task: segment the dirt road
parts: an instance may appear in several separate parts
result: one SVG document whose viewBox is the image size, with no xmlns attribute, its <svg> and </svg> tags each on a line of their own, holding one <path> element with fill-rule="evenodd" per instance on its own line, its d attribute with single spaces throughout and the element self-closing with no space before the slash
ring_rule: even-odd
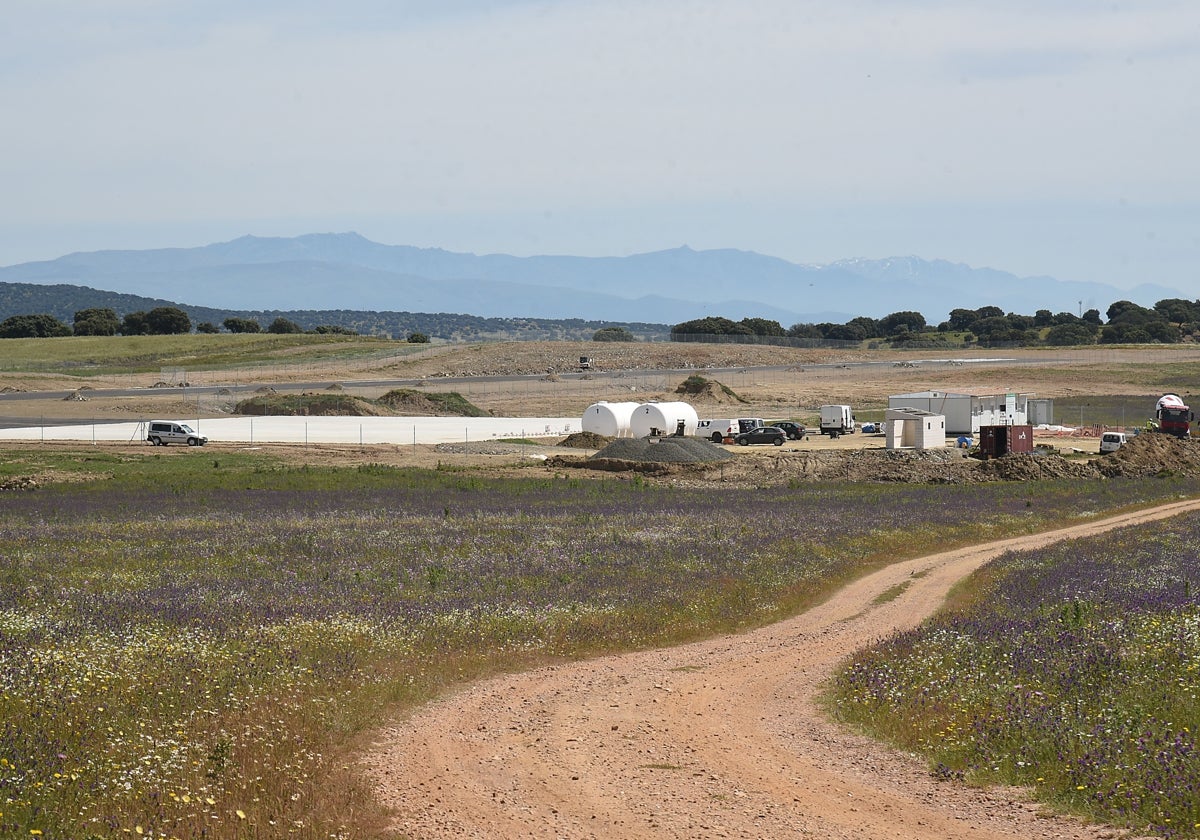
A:
<svg viewBox="0 0 1200 840">
<path fill-rule="evenodd" d="M 396 829 L 413 838 L 512 838 L 757 837 L 886 838 L 1112 838 L 1117 831 L 1046 816 L 1014 790 L 980 790 L 933 778 L 921 761 L 840 729 L 820 714 L 815 698 L 839 661 L 855 650 L 898 629 L 914 626 L 938 607 L 953 584 L 996 555 L 1200 509 L 1200 501 L 1184 501 L 1035 536 L 1022 537 L 898 563 L 844 588 L 826 603 L 795 618 L 757 631 L 679 647 L 615 656 L 492 679 L 430 705 L 383 735 L 368 763 L 382 799 L 396 809 Z M 878 599 L 902 585 L 900 597 Z"/>
</svg>

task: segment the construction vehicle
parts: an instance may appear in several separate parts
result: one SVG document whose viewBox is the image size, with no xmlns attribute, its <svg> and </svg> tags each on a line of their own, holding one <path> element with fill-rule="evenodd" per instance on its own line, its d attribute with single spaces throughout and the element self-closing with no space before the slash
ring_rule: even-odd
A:
<svg viewBox="0 0 1200 840">
<path fill-rule="evenodd" d="M 1158 431 L 1171 434 L 1183 438 L 1190 437 L 1190 423 L 1195 419 L 1194 414 L 1180 396 L 1176 394 L 1165 394 L 1157 401 L 1155 415 Z"/>
</svg>

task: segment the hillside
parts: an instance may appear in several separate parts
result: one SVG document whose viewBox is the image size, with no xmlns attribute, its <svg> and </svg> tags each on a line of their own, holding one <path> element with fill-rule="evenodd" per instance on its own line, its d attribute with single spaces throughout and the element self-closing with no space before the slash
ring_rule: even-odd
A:
<svg viewBox="0 0 1200 840">
<path fill-rule="evenodd" d="M 205 322 L 219 325 L 227 318 L 254 319 L 265 327 L 278 317 L 287 318 L 308 331 L 322 325 L 345 327 L 360 334 L 402 339 L 415 332 L 446 341 L 517 340 L 588 340 L 600 327 L 623 326 L 641 340 L 663 339 L 669 332 L 669 325 L 637 322 L 625 323 L 579 319 L 491 318 L 465 314 L 337 309 L 329 310 L 264 310 L 224 309 L 200 306 L 184 301 L 139 296 L 74 285 L 0 282 L 0 320 L 16 315 L 46 313 L 69 325 L 77 311 L 89 308 L 111 308 L 121 317 L 130 312 L 144 311 L 163 306 L 175 306 L 184 310 L 195 324 Z"/>
<path fill-rule="evenodd" d="M 1073 311 L 1079 306 L 1105 308 L 1115 300 L 1128 299 L 1143 305 L 1183 295 L 1177 290 L 1146 284 L 1130 291 L 1096 283 L 1065 283 L 1050 277 L 1020 277 L 1003 271 L 911 256 L 876 260 L 850 259 L 825 265 L 805 265 L 737 248 L 697 251 L 687 247 L 616 257 L 479 255 L 373 242 L 351 232 L 282 238 L 245 237 L 201 247 L 77 253 L 55 259 L 0 268 L 0 282 L 75 285 L 153 298 L 170 288 L 190 306 L 219 311 L 327 311 L 343 309 L 370 312 L 420 311 L 425 312 L 470 312 L 483 318 L 577 319 L 611 322 L 675 323 L 720 313 L 728 318 L 761 317 L 789 326 L 796 323 L 843 322 L 858 315 L 878 318 L 895 311 L 917 310 L 936 324 L 952 309 L 996 305 L 1009 312 Z"/>
</svg>

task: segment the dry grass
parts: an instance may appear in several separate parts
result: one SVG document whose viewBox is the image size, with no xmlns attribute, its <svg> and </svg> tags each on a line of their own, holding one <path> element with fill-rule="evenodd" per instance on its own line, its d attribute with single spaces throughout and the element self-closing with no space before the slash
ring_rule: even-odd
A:
<svg viewBox="0 0 1200 840">
<path fill-rule="evenodd" d="M 954 391 L 1017 391 L 1050 398 L 1142 394 L 1148 396 L 1200 386 L 1200 346 L 1184 345 L 1136 348 L 1030 349 L 999 351 L 972 350 L 956 354 L 955 360 L 931 351 L 822 351 L 758 346 L 657 343 L 521 342 L 423 347 L 364 339 L 365 344 L 278 347 L 269 365 L 248 365 L 236 354 L 219 363 L 217 350 L 190 362 L 176 357 L 194 386 L 270 384 L 281 392 L 341 383 L 345 394 L 378 399 L 392 386 L 359 384 L 369 380 L 401 380 L 432 392 L 457 391 L 480 408 L 499 415 L 574 416 L 596 400 L 675 400 L 677 387 L 694 372 L 732 390 L 745 401 L 738 413 L 772 419 L 811 419 L 820 404 L 850 402 L 859 410 L 883 409 L 889 395 L 931 389 Z M 61 395 L 81 382 L 71 375 L 11 370 L 23 357 L 19 354 L 9 361 L 10 372 L 0 374 L 0 387 L 58 392 L 42 400 L 13 399 L 0 394 L 0 417 L 101 419 L 155 414 L 210 418 L 227 413 L 234 400 L 180 393 L 178 389 L 147 390 L 131 398 L 88 393 L 86 402 L 63 402 Z M 134 369 L 87 379 L 94 389 L 149 387 L 160 377 L 158 369 L 140 372 Z M 581 377 L 573 366 L 580 355 L 592 355 L 597 369 Z M 698 411 L 717 410 L 718 405 L 696 401 Z M 958 363 L 1002 357 L 1011 361 Z M 119 352 L 104 365 L 119 363 Z M 208 337 L 231 340 L 238 336 Z"/>
</svg>

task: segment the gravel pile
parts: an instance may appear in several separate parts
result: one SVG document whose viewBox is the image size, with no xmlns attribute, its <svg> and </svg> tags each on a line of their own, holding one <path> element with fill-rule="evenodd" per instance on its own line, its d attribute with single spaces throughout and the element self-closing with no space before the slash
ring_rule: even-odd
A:
<svg viewBox="0 0 1200 840">
<path fill-rule="evenodd" d="M 627 438 L 617 439 L 592 456 L 592 460 L 629 461 L 647 463 L 676 464 L 703 463 L 729 460 L 735 457 L 722 446 L 696 438 L 680 437 L 659 438 Z"/>
</svg>

